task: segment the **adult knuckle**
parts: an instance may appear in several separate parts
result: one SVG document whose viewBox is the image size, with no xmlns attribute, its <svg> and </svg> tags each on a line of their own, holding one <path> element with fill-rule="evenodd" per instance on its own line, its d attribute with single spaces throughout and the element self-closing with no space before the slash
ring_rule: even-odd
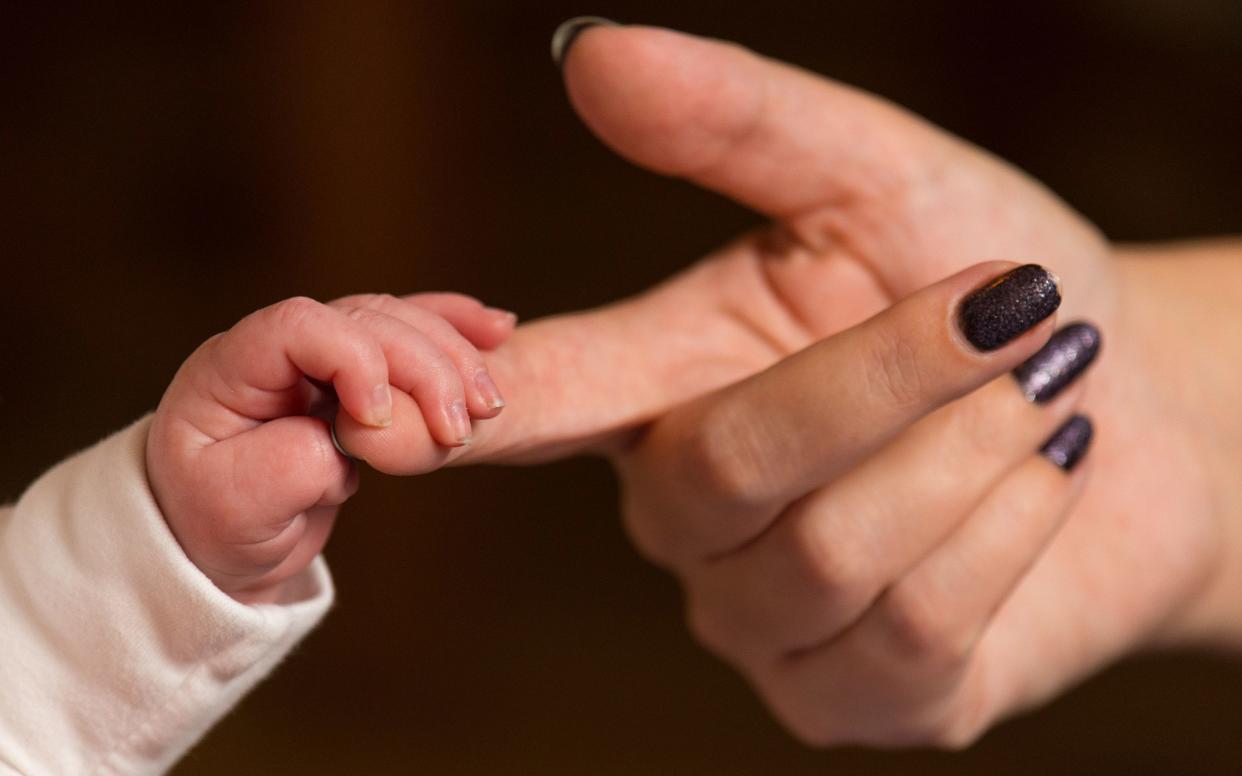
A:
<svg viewBox="0 0 1242 776">
<path fill-rule="evenodd" d="M 761 425 L 757 420 L 746 415 L 730 403 L 706 411 L 688 438 L 685 463 L 690 469 L 690 481 L 700 483 L 710 494 L 734 507 L 752 507 L 762 505 L 772 482 L 771 463 L 764 457 Z"/>
<path fill-rule="evenodd" d="M 961 713 L 952 716 L 935 731 L 927 743 L 932 746 L 948 751 L 959 751 L 969 748 L 984 734 L 985 727 L 981 722 Z"/>
<path fill-rule="evenodd" d="M 849 731 L 844 728 L 841 721 L 813 698 L 807 697 L 802 693 L 785 689 L 761 690 L 771 710 L 787 731 L 797 740 L 805 746 L 816 749 L 827 749 L 847 742 Z"/>
<path fill-rule="evenodd" d="M 863 550 L 842 534 L 834 534 L 820 521 L 808 520 L 803 525 L 797 536 L 793 561 L 800 570 L 800 578 L 805 594 L 811 596 L 821 609 L 829 613 L 840 613 L 854 608 L 858 599 L 865 597 L 874 584 L 872 569 L 874 565 Z"/>
<path fill-rule="evenodd" d="M 720 614 L 719 609 L 691 595 L 687 603 L 685 615 L 688 630 L 696 642 L 708 650 L 718 655 L 728 654 L 729 639 L 727 635 L 728 630 Z"/>
<path fill-rule="evenodd" d="M 899 585 L 888 592 L 882 609 L 889 636 L 898 658 L 903 662 L 913 664 L 933 673 L 947 673 L 958 670 L 967 663 L 973 649 L 973 635 L 929 596 L 914 588 Z"/>
<path fill-rule="evenodd" d="M 884 738 L 883 743 L 893 746 L 918 746 L 935 748 L 947 751 L 959 751 L 972 745 L 986 730 L 984 719 L 965 703 L 962 688 L 958 686 L 949 691 L 950 695 L 937 699 L 926 706 L 909 709 L 905 719 L 898 721 Z"/>
<path fill-rule="evenodd" d="M 805 746 L 815 749 L 828 749 L 843 743 L 842 739 L 838 731 L 833 727 L 812 719 L 797 718 L 786 721 L 785 726 L 792 736 Z"/>
<path fill-rule="evenodd" d="M 623 491 L 622 500 L 622 525 L 631 543 L 645 560 L 655 565 L 663 567 L 670 565 L 671 560 L 669 532 L 666 527 L 669 523 L 664 512 L 643 503 L 628 488 Z"/>
<path fill-rule="evenodd" d="M 977 678 L 983 674 L 975 672 L 958 685 L 954 696 L 948 705 L 935 744 L 943 749 L 958 751 L 969 747 L 979 740 L 987 731 L 993 718 L 989 703 L 989 699 L 984 683 Z"/>
</svg>

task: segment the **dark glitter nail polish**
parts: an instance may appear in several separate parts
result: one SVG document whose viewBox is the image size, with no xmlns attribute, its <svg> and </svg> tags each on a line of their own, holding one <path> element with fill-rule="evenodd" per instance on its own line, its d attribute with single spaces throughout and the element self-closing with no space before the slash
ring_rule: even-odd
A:
<svg viewBox="0 0 1242 776">
<path fill-rule="evenodd" d="M 1044 445 L 1039 452 L 1065 471 L 1072 470 L 1088 449 L 1093 435 L 1093 426 L 1086 416 L 1076 415 L 1060 427 Z"/>
<path fill-rule="evenodd" d="M 553 61 L 558 67 L 562 66 L 571 47 L 581 33 L 591 27 L 600 25 L 609 26 L 619 26 L 618 23 L 601 17 L 587 16 L 582 16 L 570 19 L 564 22 L 555 30 L 551 43 L 551 52 Z"/>
<path fill-rule="evenodd" d="M 1048 402 L 1074 381 L 1092 362 L 1098 354 L 1101 342 L 1100 334 L 1096 326 L 1083 322 L 1076 322 L 1059 329 L 1042 349 L 1018 367 L 1012 373 L 1023 392 L 1029 400 L 1041 403 Z"/>
<path fill-rule="evenodd" d="M 988 351 L 998 349 L 1053 313 L 1060 306 L 1061 298 L 1056 276 L 1038 265 L 1028 264 L 1016 268 L 996 278 L 983 287 L 973 292 L 962 301 L 959 310 L 959 325 L 966 339 L 979 350 Z"/>
</svg>

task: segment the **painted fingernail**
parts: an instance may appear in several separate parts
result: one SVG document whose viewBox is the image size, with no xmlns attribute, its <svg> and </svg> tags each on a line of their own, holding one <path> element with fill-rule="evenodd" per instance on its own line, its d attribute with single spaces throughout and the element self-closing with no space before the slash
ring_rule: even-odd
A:
<svg viewBox="0 0 1242 776">
<path fill-rule="evenodd" d="M 602 17 L 590 16 L 580 16 L 565 21 L 555 31 L 551 41 L 551 53 L 553 61 L 558 67 L 562 66 L 571 47 L 581 33 L 593 26 L 621 26 L 616 22 Z"/>
<path fill-rule="evenodd" d="M 499 409 L 505 407 L 505 402 L 497 386 L 486 370 L 479 370 L 475 375 L 474 381 L 478 390 L 486 405 L 492 409 Z"/>
<path fill-rule="evenodd" d="M 356 462 L 361 461 L 365 463 L 365 460 L 358 457 L 349 452 L 343 445 L 338 436 L 336 419 L 339 415 L 333 417 L 329 424 L 331 441 L 338 453 L 351 462 Z"/>
<path fill-rule="evenodd" d="M 973 346 L 982 351 L 998 349 L 1052 314 L 1061 305 L 1060 282 L 1054 274 L 1037 265 L 1027 263 L 996 278 L 983 287 L 971 293 L 961 302 L 958 313 L 959 325 L 963 334 Z"/>
<path fill-rule="evenodd" d="M 372 394 L 371 421 L 370 425 L 377 427 L 387 427 L 392 425 L 392 399 L 390 387 L 386 383 L 374 387 Z"/>
<path fill-rule="evenodd" d="M 1069 471 L 1073 469 L 1087 451 L 1093 436 L 1093 426 L 1086 416 L 1076 415 L 1060 427 L 1043 446 L 1039 452 L 1063 470 Z"/>
<path fill-rule="evenodd" d="M 1023 392 L 1029 400 L 1040 403 L 1048 402 L 1074 381 L 1096 359 L 1101 343 L 1100 331 L 1094 326 L 1084 322 L 1075 322 L 1056 331 L 1043 348 L 1014 370 L 1013 374 Z"/>
<path fill-rule="evenodd" d="M 447 408 L 446 413 L 456 441 L 458 445 L 468 445 L 472 440 L 472 427 L 468 412 L 464 403 L 459 400 L 451 403 Z"/>
</svg>

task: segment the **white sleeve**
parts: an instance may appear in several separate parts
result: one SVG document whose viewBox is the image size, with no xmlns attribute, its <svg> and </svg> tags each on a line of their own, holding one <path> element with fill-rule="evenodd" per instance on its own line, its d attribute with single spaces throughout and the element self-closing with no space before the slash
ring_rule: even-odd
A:
<svg viewBox="0 0 1242 776">
<path fill-rule="evenodd" d="M 55 467 L 36 482 L 13 507 L 0 510 L 0 774 L 146 774 L 164 772 L 279 661 L 324 616 L 334 596 L 331 580 L 321 556 L 288 586 L 280 603 L 247 606 L 224 594 L 188 560 L 168 528 L 152 496 L 145 474 L 145 445 L 149 420 L 143 420 Z"/>
</svg>

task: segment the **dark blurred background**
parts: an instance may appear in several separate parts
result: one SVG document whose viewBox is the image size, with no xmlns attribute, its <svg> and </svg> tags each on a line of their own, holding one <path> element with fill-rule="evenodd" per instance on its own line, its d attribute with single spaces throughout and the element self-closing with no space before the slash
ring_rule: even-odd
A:
<svg viewBox="0 0 1242 776">
<path fill-rule="evenodd" d="M 0 249 L 4 270 L 0 324 L 2 432 L 0 499 L 11 500 L 48 465 L 151 409 L 181 360 L 202 340 L 254 309 L 295 293 L 326 299 L 360 290 L 458 289 L 530 317 L 602 303 L 653 284 L 757 220 L 736 205 L 628 167 L 592 139 L 571 113 L 548 53 L 548 37 L 561 19 L 589 12 L 721 36 L 886 95 L 1029 170 L 1120 240 L 1150 240 L 1242 231 L 1242 5 L 1235 0 L 1084 0 L 1039 3 L 770 0 L 760 3 L 621 1 L 597 4 L 451 1 L 115 6 L 56 3 L 5 4 L 0 14 Z M 1038 712 L 1002 726 L 965 754 L 807 751 L 778 729 L 738 677 L 695 647 L 683 628 L 677 587 L 629 550 L 618 524 L 614 478 L 602 461 L 577 460 L 534 468 L 456 470 L 404 481 L 367 475 L 327 551 L 339 588 L 339 604 L 321 628 L 182 763 L 175 773 L 698 774 L 1226 773 L 1242 764 L 1242 663 L 1200 657 L 1146 658 L 1117 667 Z"/>
</svg>

